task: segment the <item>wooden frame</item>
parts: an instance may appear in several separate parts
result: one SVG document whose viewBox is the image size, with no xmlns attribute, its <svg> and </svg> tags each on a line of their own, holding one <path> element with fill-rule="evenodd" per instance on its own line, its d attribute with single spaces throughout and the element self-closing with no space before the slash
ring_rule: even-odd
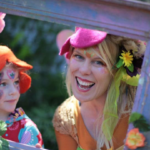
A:
<svg viewBox="0 0 150 150">
<path fill-rule="evenodd" d="M 9 149 L 12 150 L 48 150 L 46 149 L 42 149 L 41 147 L 41 149 L 33 147 L 34 146 L 25 145 L 27 144 L 22 144 L 11 141 L 7 140 L 9 143 Z"/>
<path fill-rule="evenodd" d="M 103 30 L 108 32 L 108 33 L 117 35 L 130 37 L 135 39 L 139 39 L 143 40 L 148 41 L 147 47 L 142 68 L 142 73 L 140 78 L 134 106 L 133 108 L 133 112 L 137 112 L 141 113 L 145 116 L 150 124 L 150 113 L 149 109 L 150 105 L 150 73 L 150 58 L 149 60 L 150 52 L 150 3 L 144 3 L 135 1 L 127 0 L 122 1 L 120 0 L 56 0 L 11 0 L 0 0 L 0 11 L 10 14 L 32 18 L 50 22 L 54 22 L 58 23 L 71 25 L 84 27 Z M 148 132 L 144 133 L 146 137 L 147 141 L 147 145 L 139 149 L 143 150 L 147 150 L 150 145 L 150 136 Z M 133 128 L 130 124 L 129 129 Z"/>
</svg>

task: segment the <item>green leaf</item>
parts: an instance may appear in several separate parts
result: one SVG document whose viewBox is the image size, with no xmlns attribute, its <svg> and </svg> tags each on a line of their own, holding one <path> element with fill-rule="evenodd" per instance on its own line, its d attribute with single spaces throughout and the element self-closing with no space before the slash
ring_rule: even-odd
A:
<svg viewBox="0 0 150 150">
<path fill-rule="evenodd" d="M 140 119 L 140 118 L 142 115 L 138 113 L 134 112 L 136 113 L 133 113 L 131 114 L 129 119 L 129 123 L 132 123 L 139 119 Z"/>
<path fill-rule="evenodd" d="M 129 67 L 127 67 L 132 73 L 134 71 L 134 67 L 132 63 Z"/>
<path fill-rule="evenodd" d="M 77 150 L 85 150 L 83 149 L 79 147 L 78 146 Z"/>
<path fill-rule="evenodd" d="M 0 120 L 0 136 L 1 136 L 6 132 L 7 128 L 7 126 L 5 122 Z"/>
<path fill-rule="evenodd" d="M 116 65 L 117 68 L 120 68 L 123 64 L 123 60 L 121 59 L 120 58 Z"/>
<path fill-rule="evenodd" d="M 30 55 L 30 49 L 29 45 L 25 44 L 21 47 L 21 48 L 19 52 L 18 53 L 17 57 L 24 60 L 24 59 Z"/>
<path fill-rule="evenodd" d="M 9 144 L 7 140 L 3 138 L 1 138 L 2 144 L 2 150 L 9 150 Z"/>
<path fill-rule="evenodd" d="M 16 34 L 15 35 L 11 42 L 10 41 L 10 46 L 13 47 L 15 47 L 19 42 L 21 38 L 22 40 L 24 33 L 23 32 L 19 32 Z"/>
<path fill-rule="evenodd" d="M 141 116 L 139 119 L 134 122 L 133 123 L 133 124 L 135 128 L 139 128 L 139 129 L 141 132 L 150 131 L 150 126 L 147 122 L 144 116 Z"/>
<path fill-rule="evenodd" d="M 2 150 L 2 141 L 0 137 L 0 150 Z"/>
</svg>

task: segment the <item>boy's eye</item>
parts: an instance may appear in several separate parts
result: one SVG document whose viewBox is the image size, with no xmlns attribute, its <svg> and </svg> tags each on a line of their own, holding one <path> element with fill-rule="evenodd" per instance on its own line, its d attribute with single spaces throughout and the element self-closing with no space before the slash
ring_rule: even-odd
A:
<svg viewBox="0 0 150 150">
<path fill-rule="evenodd" d="M 19 84 L 19 80 L 17 80 L 14 82 L 16 86 L 17 85 Z"/>
<path fill-rule="evenodd" d="M 0 87 L 3 87 L 7 85 L 7 83 L 5 82 L 1 82 L 0 85 Z"/>
</svg>

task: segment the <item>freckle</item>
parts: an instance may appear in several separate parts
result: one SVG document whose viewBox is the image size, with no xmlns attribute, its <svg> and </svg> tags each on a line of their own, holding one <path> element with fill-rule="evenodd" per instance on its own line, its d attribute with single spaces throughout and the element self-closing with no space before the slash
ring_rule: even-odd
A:
<svg viewBox="0 0 150 150">
<path fill-rule="evenodd" d="M 2 96 L 3 95 L 3 91 L 1 89 L 0 92 L 0 100 Z"/>
<path fill-rule="evenodd" d="M 100 68 L 98 69 L 101 73 L 106 74 L 107 72 L 104 68 Z"/>
<path fill-rule="evenodd" d="M 99 71 L 102 71 L 102 68 L 98 68 Z"/>
<path fill-rule="evenodd" d="M 90 53 L 86 53 L 86 56 L 89 58 L 91 58 L 91 54 Z"/>
</svg>

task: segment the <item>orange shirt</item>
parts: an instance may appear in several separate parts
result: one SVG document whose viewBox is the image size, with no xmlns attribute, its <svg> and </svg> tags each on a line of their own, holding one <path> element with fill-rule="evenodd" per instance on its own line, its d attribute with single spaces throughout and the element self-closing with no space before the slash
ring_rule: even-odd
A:
<svg viewBox="0 0 150 150">
<path fill-rule="evenodd" d="M 77 100 L 73 97 L 72 97 L 68 99 L 56 110 L 53 120 L 53 124 L 55 129 L 56 137 L 59 149 L 60 150 L 76 150 L 78 146 L 85 150 L 96 150 L 96 141 L 92 138 L 87 129 L 82 118 L 79 106 L 78 100 Z M 115 130 L 113 135 L 113 139 L 114 149 L 120 148 L 123 144 L 123 141 L 125 138 L 128 126 L 128 121 L 129 115 L 123 116 L 122 116 Z M 73 127 L 74 125 L 70 126 L 68 122 L 69 122 L 69 119 L 74 119 L 75 124 L 75 128 Z M 103 146 L 102 150 L 106 150 L 105 146 L 104 148 Z M 75 113 L 74 114 L 72 117 L 71 113 Z M 67 125 L 69 126 L 67 127 L 66 127 Z M 72 131 L 69 130 L 73 129 L 72 130 Z M 68 109 L 67 111 L 65 110 Z M 73 131 L 76 130 L 78 131 Z"/>
</svg>

